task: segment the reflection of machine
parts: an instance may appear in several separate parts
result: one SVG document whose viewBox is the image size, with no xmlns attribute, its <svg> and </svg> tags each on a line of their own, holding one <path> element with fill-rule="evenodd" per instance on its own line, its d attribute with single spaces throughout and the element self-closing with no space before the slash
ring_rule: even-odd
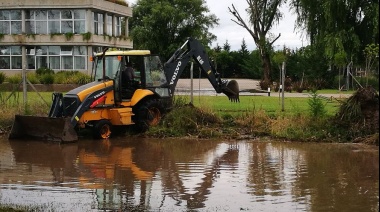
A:
<svg viewBox="0 0 380 212">
<path fill-rule="evenodd" d="M 163 144 L 161 142 L 134 140 L 128 142 L 115 140 L 103 140 L 97 143 L 90 140 L 82 140 L 77 143 L 63 145 L 32 141 L 32 145 L 27 145 L 22 141 L 10 141 L 10 145 L 14 155 L 15 164 L 13 169 L 0 173 L 1 179 L 7 179 L 2 183 L 9 184 L 23 184 L 27 187 L 38 185 L 42 182 L 44 186 L 53 186 L 52 192 L 60 190 L 64 193 L 71 188 L 76 190 L 90 192 L 98 210 L 143 211 L 157 207 L 161 204 L 170 204 L 174 201 L 189 209 L 198 209 L 204 207 L 212 188 L 227 168 L 231 170 L 238 167 L 239 161 L 239 150 L 237 146 L 214 143 L 193 146 L 186 144 L 190 141 L 181 141 Z M 36 192 L 40 195 L 38 188 Z"/>
<path fill-rule="evenodd" d="M 132 158 L 133 147 L 126 147 L 115 146 L 110 148 L 105 151 L 100 156 L 98 152 L 90 152 L 84 148 L 79 150 L 78 155 L 78 161 L 80 166 L 86 167 L 96 178 L 105 179 L 106 182 L 113 182 L 117 176 L 117 170 L 130 170 L 132 175 L 134 179 L 141 180 L 148 180 L 153 177 L 153 173 L 149 171 L 145 171 L 136 165 Z M 83 185 L 88 184 L 92 188 L 103 188 L 103 183 L 99 182 L 101 184 L 94 183 L 88 178 L 82 175 L 79 180 Z M 108 140 L 103 142 L 109 142 Z"/>
<path fill-rule="evenodd" d="M 171 100 L 178 80 L 188 62 L 193 58 L 204 72 L 217 93 L 225 93 L 231 101 L 239 101 L 239 87 L 235 80 L 228 81 L 221 79 L 219 74 L 213 67 L 203 46 L 197 40 L 189 38 L 172 56 L 163 66 L 157 55 L 151 55 L 149 50 L 111 51 L 105 51 L 94 56 L 94 69 L 92 74 L 93 82 L 71 90 L 64 95 L 56 92 L 53 96 L 53 102 L 48 117 L 41 117 L 16 115 L 14 123 L 9 138 L 32 137 L 60 141 L 73 141 L 77 140 L 76 130 L 87 128 L 93 129 L 95 136 L 102 138 L 108 138 L 112 131 L 125 131 L 127 126 L 131 125 L 139 132 L 145 131 L 151 126 L 159 123 L 163 113 L 171 107 Z M 133 62 L 140 78 L 125 85 L 121 72 L 125 69 L 127 62 Z"/>
<path fill-rule="evenodd" d="M 13 152 L 16 163 L 26 170 L 16 169 L 8 173 L 1 174 L 4 179 L 12 179 L 13 183 L 19 182 L 36 183 L 44 181 L 46 185 L 52 184 L 61 186 L 87 189 L 91 189 L 96 196 L 97 209 L 111 210 L 120 209 L 124 205 L 130 207 L 135 207 L 135 202 L 129 203 L 130 199 L 138 195 L 149 198 L 150 187 L 152 178 L 160 163 L 153 163 L 146 165 L 150 161 L 157 161 L 161 156 L 161 149 L 157 146 L 153 144 L 148 144 L 140 141 L 124 143 L 126 142 L 116 142 L 112 143 L 108 140 L 103 140 L 100 142 L 93 142 L 90 140 L 84 140 L 77 143 L 62 145 L 33 141 L 31 145 L 27 145 L 22 141 L 10 141 L 11 148 Z M 144 201 L 148 202 L 148 200 L 140 199 L 140 204 L 144 205 Z M 141 158 L 146 162 L 141 164 Z M 143 154 L 148 150 L 150 154 Z M 36 156 L 36 152 L 41 153 Z M 140 189 L 135 188 L 139 185 Z"/>
</svg>

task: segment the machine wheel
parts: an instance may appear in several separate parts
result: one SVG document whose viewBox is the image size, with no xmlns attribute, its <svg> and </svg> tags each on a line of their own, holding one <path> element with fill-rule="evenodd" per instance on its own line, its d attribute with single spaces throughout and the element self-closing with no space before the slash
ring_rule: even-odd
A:
<svg viewBox="0 0 380 212">
<path fill-rule="evenodd" d="M 148 130 L 150 126 L 154 126 L 158 125 L 162 117 L 163 113 L 163 107 L 160 101 L 156 99 L 149 99 L 147 100 L 142 102 L 137 105 L 133 108 L 133 112 L 136 116 L 133 116 L 133 120 L 135 123 L 134 127 L 135 131 L 140 133 L 144 132 Z"/>
<path fill-rule="evenodd" d="M 94 135 L 96 138 L 100 138 L 104 139 L 109 138 L 111 134 L 111 130 L 112 126 L 111 122 L 107 120 L 101 120 L 97 122 L 94 127 Z"/>
</svg>

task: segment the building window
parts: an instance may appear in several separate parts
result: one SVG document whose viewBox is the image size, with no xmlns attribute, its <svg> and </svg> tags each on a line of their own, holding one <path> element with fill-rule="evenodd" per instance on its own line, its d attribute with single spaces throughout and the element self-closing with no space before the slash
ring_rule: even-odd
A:
<svg viewBox="0 0 380 212">
<path fill-rule="evenodd" d="M 60 11 L 58 10 L 49 10 L 48 13 L 48 29 L 49 33 L 59 33 L 61 32 L 60 23 Z"/>
<path fill-rule="evenodd" d="M 86 20 L 85 16 L 86 16 L 85 10 L 74 10 L 74 33 L 78 34 L 83 33 L 85 32 L 86 28 Z"/>
<path fill-rule="evenodd" d="M 27 69 L 35 69 L 35 48 L 33 47 L 27 46 L 26 49 L 26 53 L 27 65 Z"/>
<path fill-rule="evenodd" d="M 73 15 L 71 10 L 63 10 L 61 13 L 61 32 L 64 33 L 69 33 L 69 32 L 73 33 L 73 27 L 74 29 L 73 22 Z"/>
<path fill-rule="evenodd" d="M 85 32 L 85 10 L 26 10 L 26 33 L 31 34 L 41 34 L 64 33 L 72 33 L 79 34 Z"/>
<path fill-rule="evenodd" d="M 111 15 L 107 15 L 106 18 L 106 26 L 107 24 L 106 32 L 107 30 L 106 34 L 109 35 L 113 36 L 111 35 L 113 35 L 112 30 L 112 26 L 113 28 L 112 24 L 113 20 L 112 21 L 112 17 Z"/>
<path fill-rule="evenodd" d="M 0 46 L 0 69 L 22 69 L 22 59 L 21 46 Z"/>
<path fill-rule="evenodd" d="M 86 59 L 87 61 L 87 48 L 84 46 L 38 46 L 34 47 L 26 47 L 27 59 L 28 69 L 38 69 L 43 67 L 48 68 L 55 70 L 86 70 L 87 66 Z"/>
<path fill-rule="evenodd" d="M 21 14 L 21 10 L 0 10 L 0 34 L 20 34 L 22 33 L 21 22 L 22 24 Z"/>
<path fill-rule="evenodd" d="M 115 20 L 116 18 L 115 29 L 115 36 L 119 36 L 123 35 L 121 33 L 121 26 L 122 20 L 121 22 L 121 17 L 116 17 Z"/>
<path fill-rule="evenodd" d="M 94 22 L 94 34 L 99 35 L 103 35 L 104 33 L 104 18 L 103 14 L 94 12 L 93 14 Z"/>
</svg>

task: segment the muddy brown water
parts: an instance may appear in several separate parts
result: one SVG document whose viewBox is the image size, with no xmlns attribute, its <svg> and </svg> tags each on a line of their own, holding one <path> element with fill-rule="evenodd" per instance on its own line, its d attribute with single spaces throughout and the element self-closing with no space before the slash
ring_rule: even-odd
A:
<svg viewBox="0 0 380 212">
<path fill-rule="evenodd" d="M 254 140 L 220 140 L 153 139 L 121 137 L 108 140 L 91 140 L 81 139 L 78 143 L 63 144 L 35 141 L 18 141 L 0 137 L 0 205 L 21 206 L 38 211 L 226 211 L 379 211 L 379 154 L 378 147 L 355 144 L 330 144 L 281 142 Z"/>
</svg>

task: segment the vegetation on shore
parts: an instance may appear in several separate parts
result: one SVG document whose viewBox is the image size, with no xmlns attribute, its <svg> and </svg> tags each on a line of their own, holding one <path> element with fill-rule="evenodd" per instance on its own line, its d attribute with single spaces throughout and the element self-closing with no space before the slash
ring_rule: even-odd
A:
<svg viewBox="0 0 380 212">
<path fill-rule="evenodd" d="M 174 136 L 178 137 L 187 136 L 202 138 L 218 137 L 238 139 L 243 138 L 250 138 L 258 136 L 268 136 L 288 140 L 323 142 L 360 142 L 378 145 L 379 143 L 378 111 L 379 101 L 377 92 L 370 87 L 357 90 L 350 98 L 337 102 L 335 112 L 331 106 L 327 107 L 324 99 L 313 92 L 310 98 L 306 99 L 308 107 L 307 112 L 295 109 L 290 113 L 286 113 L 279 111 L 268 112 L 261 108 L 254 108 L 235 114 L 212 110 L 207 108 L 186 104 L 187 101 L 182 98 L 177 98 L 175 102 L 175 109 L 166 115 L 159 126 L 153 128 L 145 134 L 149 136 L 161 137 Z"/>
<path fill-rule="evenodd" d="M 253 138 L 259 136 L 266 136 L 288 140 L 326 142 L 363 142 L 378 145 L 378 111 L 379 101 L 377 91 L 370 87 L 357 90 L 349 99 L 335 99 L 322 97 L 315 91 L 309 94 L 309 98 L 299 97 L 285 98 L 285 111 L 281 110 L 280 101 L 277 97 L 255 96 L 242 96 L 240 103 L 229 103 L 224 96 L 198 96 L 193 104 L 189 104 L 189 98 L 185 96 L 176 96 L 174 100 L 174 109 L 165 115 L 159 126 L 151 128 L 144 136 L 165 137 L 179 137 L 212 138 L 230 138 L 234 139 L 247 138 Z M 0 111 L 2 115 L 0 119 L 0 133 L 10 130 L 15 114 L 46 115 L 49 110 L 51 102 L 50 91 L 41 94 L 46 101 L 41 100 L 34 92 L 29 92 L 27 108 L 23 107 L 21 93 L 0 92 Z"/>
</svg>

